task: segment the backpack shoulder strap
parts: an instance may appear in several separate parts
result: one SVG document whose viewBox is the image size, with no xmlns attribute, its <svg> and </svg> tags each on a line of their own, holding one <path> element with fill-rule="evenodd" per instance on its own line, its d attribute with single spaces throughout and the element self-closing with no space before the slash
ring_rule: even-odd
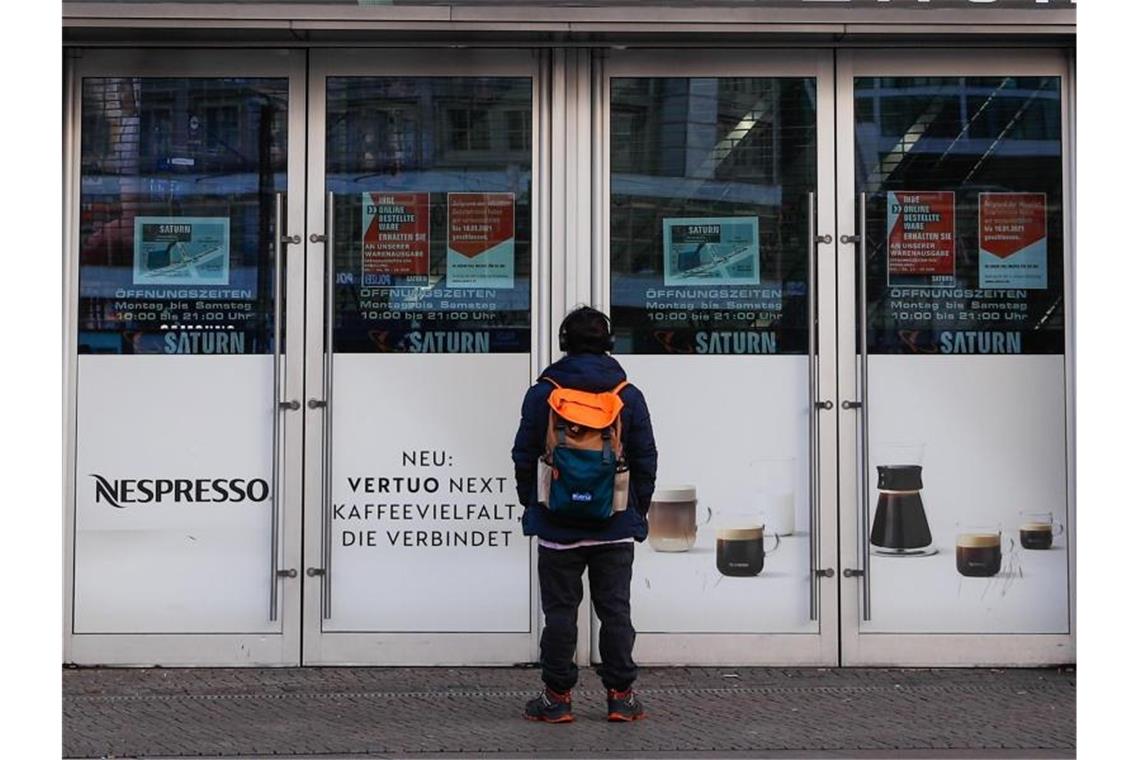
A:
<svg viewBox="0 0 1140 760">
<path fill-rule="evenodd" d="M 616 416 L 612 425 L 613 433 L 613 443 L 616 455 L 619 462 L 624 461 L 624 451 L 623 453 L 621 414 Z M 628 381 L 624 380 L 612 389 L 611 393 L 620 397 L 620 391 L 629 385 Z"/>
<path fill-rule="evenodd" d="M 562 386 L 550 377 L 546 376 L 539 377 L 539 382 L 544 380 L 548 382 L 552 385 L 557 389 L 563 388 Z"/>
</svg>

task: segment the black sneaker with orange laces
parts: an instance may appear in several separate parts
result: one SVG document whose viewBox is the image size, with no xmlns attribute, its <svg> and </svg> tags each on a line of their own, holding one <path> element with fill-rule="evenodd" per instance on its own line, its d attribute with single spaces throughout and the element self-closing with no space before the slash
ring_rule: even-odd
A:
<svg viewBox="0 0 1140 760">
<path fill-rule="evenodd" d="M 524 717 L 529 720 L 553 723 L 571 722 L 575 720 L 572 710 L 571 701 L 571 691 L 561 692 L 555 691 L 549 687 L 545 687 L 539 696 L 527 702 L 525 709 Z"/>
<path fill-rule="evenodd" d="M 607 689 L 608 720 L 612 722 L 623 722 L 639 720 L 646 717 L 644 708 L 633 692 L 632 688 L 628 688 L 622 692 L 615 689 Z"/>
</svg>

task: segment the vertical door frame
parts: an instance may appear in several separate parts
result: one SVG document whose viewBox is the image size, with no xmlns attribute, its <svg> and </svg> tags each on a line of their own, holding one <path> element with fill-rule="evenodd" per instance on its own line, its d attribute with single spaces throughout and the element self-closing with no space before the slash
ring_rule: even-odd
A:
<svg viewBox="0 0 1140 760">
<path fill-rule="evenodd" d="M 948 48 L 915 50 L 839 50 L 837 68 L 837 152 L 836 157 L 838 228 L 841 234 L 859 234 L 855 192 L 854 81 L 857 76 L 1056 76 L 1061 78 L 1062 190 L 1064 209 L 1064 251 L 1066 342 L 1065 371 L 1066 392 L 1067 516 L 1068 574 L 1070 592 L 1068 634 L 932 634 L 860 633 L 863 578 L 842 578 L 842 665 L 1007 665 L 1042 665 L 1075 661 L 1076 521 L 1074 407 L 1074 328 L 1072 144 L 1072 80 L 1069 56 L 1062 50 Z M 861 568 L 859 538 L 858 411 L 842 411 L 839 418 L 840 567 Z M 857 244 L 844 245 L 838 255 L 838 282 L 839 398 L 851 400 L 858 397 L 855 334 Z"/>
<path fill-rule="evenodd" d="M 550 234 L 551 270 L 548 322 L 542 322 L 548 350 L 545 358 L 553 362 L 555 350 L 561 356 L 556 337 L 561 321 L 568 312 L 580 304 L 597 306 L 595 285 L 597 270 L 592 264 L 597 229 L 592 181 L 596 145 L 592 142 L 593 94 L 595 89 L 590 49 L 569 47 L 549 50 L 551 91 L 549 105 L 553 128 L 550 138 L 552 157 L 550 172 L 549 196 L 552 207 Z M 588 584 L 583 586 L 583 599 L 578 611 L 575 662 L 581 666 L 590 662 L 590 590 Z M 536 368 L 535 375 L 544 368 L 544 364 Z"/>
<path fill-rule="evenodd" d="M 74 616 L 75 482 L 77 443 L 77 343 L 80 182 L 81 164 L 81 76 L 76 70 L 81 51 L 67 50 L 64 61 L 64 114 L 62 239 L 64 244 L 63 257 L 63 431 L 64 451 L 62 475 L 64 559 L 63 578 L 64 610 L 62 621 L 63 659 L 65 663 L 75 662 L 72 634 Z"/>
<path fill-rule="evenodd" d="M 819 236 L 831 236 L 831 241 L 816 246 L 818 277 L 817 289 L 819 401 L 833 401 L 832 410 L 819 410 L 819 568 L 833 567 L 837 551 L 836 413 L 835 268 L 836 246 L 834 164 L 834 50 L 818 48 L 706 50 L 696 49 L 642 50 L 607 50 L 598 60 L 595 75 L 594 163 L 593 196 L 595 216 L 593 247 L 593 298 L 598 308 L 610 312 L 610 79 L 616 77 L 813 77 L 816 82 L 817 167 L 816 230 Z M 723 665 L 836 665 L 839 659 L 838 572 L 832 578 L 819 578 L 819 631 L 814 633 L 774 634 L 639 634 L 639 660 L 649 664 Z M 597 655 L 598 620 L 591 614 L 591 639 Z"/>
<path fill-rule="evenodd" d="M 77 307 L 79 292 L 79 225 L 81 182 L 82 79 L 86 77 L 267 77 L 288 79 L 287 207 L 290 233 L 298 235 L 304 207 L 305 94 L 305 52 L 285 49 L 244 50 L 159 50 L 139 48 L 128 50 L 69 50 L 66 78 L 64 169 L 64 320 L 65 440 L 64 503 L 65 555 L 64 662 L 82 664 L 135 665 L 299 665 L 301 600 L 298 579 L 277 578 L 280 632 L 229 634 L 74 634 L 74 574 L 78 398 Z M 283 412 L 281 419 L 281 453 L 283 496 L 279 505 L 279 569 L 300 568 L 301 415 Z M 288 257 L 286 290 L 286 335 L 284 399 L 300 398 L 303 350 L 303 308 L 287 309 L 290 299 L 299 304 L 304 273 L 292 246 L 281 246 L 282 255 Z M 290 466 L 289 451 L 298 458 Z"/>
<path fill-rule="evenodd" d="M 374 633 L 325 632 L 322 628 L 322 577 L 308 575 L 310 569 L 325 568 L 321 545 L 322 519 L 323 416 L 329 409 L 310 408 L 307 401 L 325 398 L 322 377 L 325 316 L 325 244 L 309 237 L 325 233 L 327 77 L 417 76 L 528 77 L 532 79 L 531 306 L 531 374 L 535 377 L 549 354 L 549 338 L 542 326 L 550 313 L 550 301 L 559 281 L 558 264 L 550 259 L 552 225 L 556 229 L 560 205 L 558 192 L 552 193 L 545 161 L 552 158 L 557 166 L 557 113 L 553 125 L 545 113 L 550 89 L 557 89 L 557 81 L 551 82 L 545 55 L 536 49 L 414 48 L 331 48 L 311 51 L 309 77 L 308 192 L 306 250 L 306 345 L 305 390 L 302 406 L 305 416 L 305 541 L 302 567 L 304 620 L 302 662 L 307 665 L 498 665 L 519 663 L 521 651 L 528 662 L 537 659 L 540 628 L 538 582 L 531 583 L 529 633 L 468 633 L 464 632 Z M 536 551 L 532 541 L 529 560 L 531 577 L 536 579 Z M 549 274 L 552 285 L 541 279 Z M 335 566 L 329 581 L 335 583 Z"/>
</svg>

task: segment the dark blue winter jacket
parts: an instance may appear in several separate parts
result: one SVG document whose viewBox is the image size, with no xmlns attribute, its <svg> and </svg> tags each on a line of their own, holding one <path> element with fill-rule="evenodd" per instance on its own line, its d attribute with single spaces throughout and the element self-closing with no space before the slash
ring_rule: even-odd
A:
<svg viewBox="0 0 1140 760">
<path fill-rule="evenodd" d="M 647 534 L 646 515 L 655 486 L 657 463 L 657 452 L 648 409 L 642 392 L 631 383 L 618 392 L 623 402 L 621 417 L 623 452 L 630 470 L 630 507 L 601 523 L 579 523 L 551 513 L 537 502 L 537 463 L 544 450 L 549 408 L 547 400 L 554 386 L 544 381 L 537 381 L 528 391 L 523 401 L 520 422 L 512 450 L 519 500 L 525 507 L 522 523 L 524 534 L 559 543 L 572 543 L 583 539 L 606 540 L 632 537 L 642 542 Z M 540 376 L 550 377 L 563 387 L 592 392 L 611 390 L 627 377 L 619 362 L 609 355 L 573 354 L 566 356 L 543 371 Z"/>
</svg>

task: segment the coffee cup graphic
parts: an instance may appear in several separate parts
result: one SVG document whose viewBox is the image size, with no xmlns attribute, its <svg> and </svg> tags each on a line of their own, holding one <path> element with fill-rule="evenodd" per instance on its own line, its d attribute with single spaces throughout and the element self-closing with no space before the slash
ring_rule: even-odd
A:
<svg viewBox="0 0 1140 760">
<path fill-rule="evenodd" d="M 653 495 L 648 513 L 648 544 L 657 552 L 685 552 L 692 548 L 696 540 L 698 526 L 708 523 L 712 515 L 711 510 L 706 507 L 700 520 L 696 487 L 691 485 L 657 487 Z"/>
<path fill-rule="evenodd" d="M 747 577 L 759 575 L 764 568 L 765 556 L 776 551 L 780 544 L 780 536 L 773 534 L 765 536 L 765 525 L 757 523 L 738 522 L 717 528 L 716 536 L 716 567 L 722 575 L 733 577 Z M 769 550 L 766 546 L 766 538 L 774 539 L 774 543 Z"/>
<path fill-rule="evenodd" d="M 959 529 L 956 540 L 956 564 L 958 572 L 964 577 L 992 577 L 1000 572 L 1002 565 L 1004 541 L 1000 525 L 968 525 Z M 1010 539 L 1008 550 L 1012 551 L 1014 543 Z"/>
<path fill-rule="evenodd" d="M 1064 532 L 1063 526 L 1054 520 L 1053 512 L 1024 512 L 1020 513 L 1019 537 L 1021 546 L 1028 550 L 1046 550 L 1052 547 L 1054 538 Z"/>
</svg>

